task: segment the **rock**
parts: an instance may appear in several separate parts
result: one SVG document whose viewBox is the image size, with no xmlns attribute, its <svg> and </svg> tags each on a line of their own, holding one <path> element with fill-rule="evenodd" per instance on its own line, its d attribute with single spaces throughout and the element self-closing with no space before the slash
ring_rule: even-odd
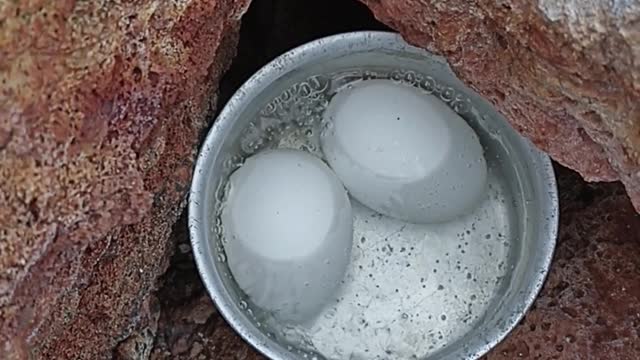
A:
<svg viewBox="0 0 640 360">
<path fill-rule="evenodd" d="M 201 281 L 194 261 L 192 252 L 176 252 L 172 257 L 169 269 L 163 278 L 163 285 L 157 294 L 161 305 L 161 313 L 158 324 L 158 329 L 153 350 L 150 358 L 154 360 L 173 359 L 215 359 L 260 360 L 265 359 L 239 337 L 228 325 L 216 310 Z M 174 227 L 173 237 L 179 245 L 189 246 L 189 238 L 186 229 L 186 216 L 183 216 Z"/>
<path fill-rule="evenodd" d="M 183 207 L 199 139 L 215 104 L 217 83 L 234 54 L 240 18 L 249 0 L 223 1 L 210 0 L 110 2 L 64 0 L 60 1 L 7 2 L 0 6 L 0 208 L 0 358 L 105 359 L 116 355 L 126 358 L 128 343 L 150 343 L 138 325 L 153 317 L 153 294 L 157 277 L 165 271 L 174 244 L 169 240 L 170 229 Z M 125 339 L 115 354 L 113 348 Z"/>
<path fill-rule="evenodd" d="M 617 184 L 597 185 L 584 183 L 576 174 L 564 169 L 558 169 L 561 210 L 562 217 L 557 248 L 549 277 L 533 308 L 512 334 L 487 356 L 486 360 L 529 358 L 534 359 L 589 360 L 603 359 L 640 360 L 640 215 L 635 212 L 621 186 Z"/>
<path fill-rule="evenodd" d="M 361 0 L 369 6 L 378 19 L 400 32 L 411 43 L 445 56 L 458 76 L 491 101 L 511 122 L 513 126 L 562 164 L 576 170 L 588 181 L 611 181 L 619 179 L 624 183 L 636 209 L 640 212 L 640 109 L 637 105 L 640 99 L 640 3 L 633 1 L 624 2 L 551 0 L 526 1 L 520 0 L 482 1 L 454 0 L 445 2 L 430 0 Z"/>
<path fill-rule="evenodd" d="M 201 281 L 194 261 L 192 252 L 176 252 L 171 259 L 171 264 L 162 281 L 163 285 L 157 293 L 161 307 L 161 313 L 158 324 L 158 330 L 151 356 L 151 360 L 172 359 L 221 359 L 256 360 L 264 358 L 243 341 L 226 323 L 222 317 L 218 314 Z M 174 227 L 174 232 L 172 236 L 180 246 L 189 246 L 189 238 L 186 229 L 186 216 L 183 216 Z"/>
<path fill-rule="evenodd" d="M 0 359 L 163 359 L 168 358 L 263 359 L 233 332 L 215 310 L 203 288 L 189 251 L 176 252 L 156 299 L 157 278 L 166 268 L 176 240 L 186 245 L 186 223 L 178 223 L 173 238 L 167 236 L 184 203 L 198 140 L 213 109 L 217 84 L 234 53 L 239 19 L 249 0 L 212 0 L 99 2 L 67 0 L 56 1 L 4 2 L 0 9 Z M 460 76 L 494 102 L 515 126 L 558 160 L 580 171 L 588 180 L 622 180 L 638 206 L 638 110 L 634 104 L 638 96 L 638 29 L 632 25 L 639 11 L 635 2 L 596 2 L 542 1 L 538 7 L 518 0 L 495 2 L 466 1 L 364 0 L 387 23 L 402 32 L 411 42 L 446 55 Z M 619 185 L 587 185 L 571 172 L 559 171 L 563 214 L 559 249 L 546 288 L 523 324 L 487 358 L 491 359 L 528 357 L 567 359 L 638 359 L 639 220 Z M 254 41 L 241 58 L 255 67 L 231 80 L 236 85 L 268 59 L 298 43 L 340 31 L 380 27 L 347 13 L 334 19 L 334 6 L 355 2 L 278 2 L 263 0 L 258 8 L 293 20 L 306 30 L 293 32 L 277 18 L 258 25 L 269 42 Z M 332 17 L 332 25 L 322 28 L 320 13 Z"/>
<path fill-rule="evenodd" d="M 151 356 L 152 360 L 167 359 L 229 359 L 256 360 L 265 358 L 260 355 L 247 344 L 228 326 L 224 320 L 216 311 L 206 292 L 202 292 L 199 296 L 179 307 L 172 308 L 161 321 L 162 333 L 159 333 Z M 203 307 L 211 310 L 205 322 L 200 322 Z M 194 308 L 201 308 L 195 311 Z"/>
<path fill-rule="evenodd" d="M 128 360 L 149 359 L 155 339 L 158 326 L 158 322 L 160 313 L 160 306 L 155 296 L 149 295 L 144 300 L 138 315 L 137 330 L 132 333 L 123 341 L 117 345 L 114 355 L 114 359 L 119 360 Z"/>
</svg>

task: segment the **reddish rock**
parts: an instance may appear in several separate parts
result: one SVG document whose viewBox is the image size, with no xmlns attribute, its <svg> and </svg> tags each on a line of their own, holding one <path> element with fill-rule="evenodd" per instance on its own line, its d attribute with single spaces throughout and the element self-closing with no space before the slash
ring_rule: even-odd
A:
<svg viewBox="0 0 640 360">
<path fill-rule="evenodd" d="M 216 310 L 200 279 L 191 250 L 187 231 L 186 216 L 183 216 L 175 226 L 173 236 L 177 243 L 178 248 L 172 258 L 170 267 L 163 279 L 164 284 L 157 294 L 162 308 L 154 347 L 151 356 L 151 360 L 170 359 L 219 359 L 256 360 L 264 358 L 243 341 L 226 323 Z"/>
<path fill-rule="evenodd" d="M 533 359 L 589 360 L 640 360 L 640 216 L 634 211 L 623 188 L 617 184 L 586 184 L 576 174 L 562 168 L 558 172 L 561 209 L 561 220 L 558 244 L 549 277 L 533 308 L 515 331 L 488 356 L 487 360 L 528 358 Z"/>
<path fill-rule="evenodd" d="M 174 359 L 259 360 L 265 359 L 239 337 L 227 324 L 216 310 L 200 279 L 191 250 L 187 231 L 186 216 L 183 216 L 175 226 L 173 236 L 177 242 L 178 248 L 172 258 L 170 267 L 163 279 L 164 284 L 157 294 L 162 309 L 154 346 L 151 356 L 152 360 Z"/>
<path fill-rule="evenodd" d="M 262 359 L 219 316 L 202 287 L 188 248 L 184 222 L 178 224 L 173 238 L 166 237 L 184 202 L 197 143 L 215 101 L 214 90 L 234 51 L 239 17 L 249 0 L 215 0 L 96 2 L 93 1 L 9 1 L 0 8 L 0 359 Z M 447 56 L 460 76 L 494 102 L 515 126 L 558 160 L 580 171 L 588 180 L 622 180 L 638 206 L 639 123 L 636 102 L 638 95 L 638 29 L 632 25 L 639 11 L 632 2 L 583 1 L 578 9 L 566 1 L 539 1 L 539 8 L 521 0 L 494 2 L 469 1 L 365 0 L 381 19 L 402 32 L 412 42 Z M 559 247 L 546 288 L 523 324 L 487 358 L 491 359 L 640 359 L 640 276 L 640 220 L 619 185 L 587 185 L 571 172 L 561 171 L 562 218 Z M 335 28 L 311 32 L 267 21 L 269 50 L 258 40 L 242 59 L 254 59 L 257 49 L 262 61 L 291 46 L 285 39 L 310 40 L 325 34 L 352 29 L 361 19 L 342 15 Z M 333 9 L 325 2 L 299 16 L 311 3 L 263 1 L 260 6 L 296 19 L 304 27 Z M 181 243 L 156 299 L 156 279 L 165 270 L 176 239 Z M 286 3 L 295 4 L 296 11 L 289 12 Z"/>
<path fill-rule="evenodd" d="M 93 359 L 111 358 L 117 343 L 134 334 L 118 348 L 116 355 L 127 358 L 127 344 L 150 343 L 143 333 L 135 332 L 137 323 L 153 331 L 159 310 L 150 294 L 159 275 L 164 272 L 173 246 L 168 236 L 173 223 L 183 207 L 197 144 L 215 102 L 215 91 L 219 79 L 234 54 L 239 19 L 249 1 L 213 0 L 104 2 L 67 0 L 63 1 L 9 1 L 0 6 L 0 228 L 0 358 Z"/>
<path fill-rule="evenodd" d="M 590 181 L 610 181 L 618 179 L 624 183 L 636 209 L 640 211 L 640 106 L 640 32 L 640 6 L 636 1 L 626 2 L 591 0 L 582 1 L 520 0 L 485 1 L 453 0 L 449 1 L 397 0 L 361 0 L 370 7 L 378 19 L 402 33 L 409 42 L 446 56 L 458 76 L 495 104 L 516 128 L 563 165 L 576 170 Z"/>
</svg>

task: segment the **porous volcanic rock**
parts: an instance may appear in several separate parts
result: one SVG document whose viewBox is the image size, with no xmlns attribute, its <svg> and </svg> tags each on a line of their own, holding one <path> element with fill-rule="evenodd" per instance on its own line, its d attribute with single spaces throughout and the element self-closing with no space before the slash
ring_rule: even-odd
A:
<svg viewBox="0 0 640 360">
<path fill-rule="evenodd" d="M 640 212 L 640 1 L 510 0 L 490 1 L 470 0 L 360 0 L 369 6 L 379 20 L 400 32 L 411 43 L 445 56 L 458 76 L 494 104 L 518 130 L 562 164 L 577 171 L 588 181 L 603 181 L 622 180 L 635 206 Z"/>
<path fill-rule="evenodd" d="M 560 194 L 561 214 L 558 243 L 548 279 L 533 308 L 511 335 L 487 356 L 487 360 L 540 359 L 583 360 L 631 360 L 640 359 L 640 214 L 636 213 L 620 184 L 592 184 L 584 182 L 577 174 L 566 169 L 557 168 Z"/>
<path fill-rule="evenodd" d="M 249 0 L 111 1 L 2 1 L 0 8 L 0 359 L 104 359 L 126 355 L 126 342 L 135 344 L 138 336 L 143 344 L 148 337 L 134 332 L 141 324 L 152 332 L 160 310 L 152 294 L 158 276 L 165 271 L 173 248 L 169 233 L 183 206 L 190 179 L 196 148 L 213 108 L 218 81 L 234 54 L 240 18 Z M 125 340 L 114 354 L 117 343 Z"/>
</svg>

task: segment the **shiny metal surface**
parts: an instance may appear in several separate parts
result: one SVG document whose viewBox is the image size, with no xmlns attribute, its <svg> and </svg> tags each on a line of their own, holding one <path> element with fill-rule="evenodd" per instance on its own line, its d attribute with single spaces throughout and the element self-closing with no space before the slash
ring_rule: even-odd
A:
<svg viewBox="0 0 640 360">
<path fill-rule="evenodd" d="M 223 109 L 206 138 L 197 161 L 189 201 L 189 229 L 195 256 L 202 280 L 220 312 L 243 338 L 271 359 L 303 359 L 321 355 L 309 353 L 279 338 L 250 309 L 229 273 L 217 234 L 219 229 L 215 214 L 220 203 L 220 190 L 242 151 L 251 152 L 246 146 L 247 128 L 260 110 L 277 106 L 292 89 L 308 88 L 312 91 L 323 88 L 322 76 L 346 69 L 359 71 L 359 76 L 372 77 L 380 76 L 411 83 L 437 95 L 460 113 L 476 129 L 488 153 L 496 159 L 495 177 L 500 179 L 500 190 L 507 193 L 508 207 L 501 210 L 510 226 L 509 246 L 505 253 L 505 273 L 482 313 L 470 328 L 433 351 L 423 359 L 467 360 L 476 359 L 491 349 L 513 329 L 533 302 L 545 279 L 555 247 L 558 219 L 558 203 L 555 179 L 549 158 L 516 133 L 505 120 L 489 104 L 455 78 L 444 61 L 420 49 L 408 45 L 396 34 L 381 32 L 355 32 L 321 39 L 292 50 L 262 68 L 240 88 Z M 376 235 L 381 226 L 395 226 L 381 223 L 355 230 L 381 242 L 384 237 Z M 407 240 L 421 229 L 411 228 L 400 234 Z M 439 268 L 441 276 L 457 276 L 455 270 Z M 489 199 L 486 206 L 491 209 L 496 208 L 496 202 Z M 432 311 L 427 303 L 421 311 L 428 313 Z M 476 259 L 469 266 L 481 264 L 481 260 Z M 350 281 L 359 281 L 355 275 Z"/>
</svg>

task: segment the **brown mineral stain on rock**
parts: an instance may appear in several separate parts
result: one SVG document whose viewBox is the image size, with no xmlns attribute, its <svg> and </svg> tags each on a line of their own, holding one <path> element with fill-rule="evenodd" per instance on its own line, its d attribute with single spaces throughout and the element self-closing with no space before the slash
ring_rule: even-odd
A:
<svg viewBox="0 0 640 360">
<path fill-rule="evenodd" d="M 215 101 L 214 93 L 219 79 L 233 55 L 237 37 L 238 15 L 244 11 L 247 1 L 190 0 L 179 2 L 145 0 L 133 2 L 55 1 L 4 2 L 0 9 L 0 358 L 24 358 L 28 353 L 36 358 L 61 359 L 75 358 L 90 359 L 110 358 L 116 343 L 127 336 L 138 321 L 158 275 L 165 270 L 172 246 L 168 238 L 170 228 L 182 208 L 198 140 Z"/>
<path fill-rule="evenodd" d="M 493 102 L 518 130 L 562 164 L 578 171 L 589 181 L 609 181 L 619 179 L 624 183 L 636 209 L 640 211 L 640 108 L 636 105 L 640 99 L 640 32 L 637 23 L 640 18 L 640 9 L 635 2 L 575 1 L 541 1 L 506 0 L 497 2 L 456 0 L 447 2 L 412 0 L 361 0 L 370 7 L 378 19 L 402 33 L 409 42 L 446 56 L 456 73 L 477 91 Z"/>
</svg>

